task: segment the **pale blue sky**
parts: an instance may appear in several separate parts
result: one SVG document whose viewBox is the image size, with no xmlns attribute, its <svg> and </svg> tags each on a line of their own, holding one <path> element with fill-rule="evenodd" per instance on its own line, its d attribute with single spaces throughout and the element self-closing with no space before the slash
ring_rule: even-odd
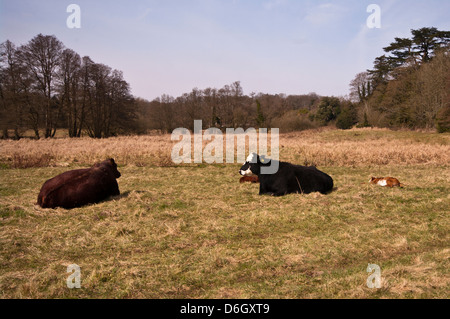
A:
<svg viewBox="0 0 450 319">
<path fill-rule="evenodd" d="M 387 46 L 396 37 L 410 37 L 410 29 L 433 26 L 443 30 L 450 30 L 450 1 L 446 0 L 327 0 L 138 0 L 126 1 L 0 0 L 0 43 L 8 39 L 18 45 L 25 44 L 38 33 L 54 35 L 67 46 L 83 56 L 88 55 L 96 62 L 103 63 L 124 72 L 124 77 L 130 83 L 133 95 L 151 100 L 163 94 L 177 96 L 189 92 L 195 87 L 202 89 L 209 87 L 220 88 L 235 81 L 240 81 L 246 95 L 252 92 L 298 94 L 314 93 L 339 96 L 348 94 L 348 85 L 356 74 L 370 68 L 375 57 L 383 54 L 382 47 Z M 71 2 L 81 7 L 81 29 L 69 29 L 66 25 L 67 14 L 66 9 Z M 370 14 L 366 11 L 368 4 L 378 4 L 381 8 L 381 29 L 369 29 L 365 23 Z"/>
</svg>

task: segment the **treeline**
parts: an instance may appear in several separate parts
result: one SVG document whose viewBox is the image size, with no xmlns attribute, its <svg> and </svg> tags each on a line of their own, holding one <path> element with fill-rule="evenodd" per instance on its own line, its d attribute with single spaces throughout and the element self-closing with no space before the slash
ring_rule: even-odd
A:
<svg viewBox="0 0 450 319">
<path fill-rule="evenodd" d="M 183 127 L 193 130 L 194 120 L 202 120 L 203 128 L 216 127 L 221 129 L 230 128 L 246 128 L 250 127 L 279 128 L 281 132 L 297 131 L 329 125 L 333 125 L 344 130 L 350 128 L 358 122 L 358 114 L 357 105 L 348 99 L 341 97 L 320 96 L 315 93 L 296 95 L 253 93 L 244 96 L 240 82 L 237 81 L 220 89 L 208 88 L 201 90 L 197 88 L 176 98 L 168 95 L 164 95 L 150 102 L 142 99 L 137 99 L 138 108 L 140 112 L 138 122 L 141 129 L 157 130 L 163 133 L 171 133 L 175 128 Z"/>
<path fill-rule="evenodd" d="M 411 38 L 397 38 L 388 46 L 384 48 L 385 54 L 375 59 L 373 69 L 357 74 L 355 78 L 350 84 L 350 97 L 358 105 L 360 122 L 362 126 L 372 126 L 396 128 L 435 128 L 440 132 L 450 131 L 450 31 L 439 31 L 435 27 L 411 30 Z"/>
<path fill-rule="evenodd" d="M 152 101 L 138 99 L 137 103 L 141 112 L 139 119 L 140 127 L 160 131 L 164 133 L 172 132 L 175 128 L 184 127 L 193 130 L 194 120 L 202 120 L 203 128 L 216 127 L 222 129 L 226 128 L 271 127 L 278 127 L 287 130 L 299 130 L 314 127 L 314 123 L 308 118 L 308 114 L 318 106 L 321 97 L 314 93 L 303 95 L 290 95 L 278 94 L 274 95 L 261 93 L 256 94 L 244 95 L 240 82 L 236 81 L 219 89 L 213 88 L 200 89 L 195 88 L 189 93 L 185 93 L 178 97 L 164 95 Z"/>
<path fill-rule="evenodd" d="M 62 128 L 67 129 L 70 137 L 78 137 L 85 133 L 94 138 L 108 137 L 134 130 L 137 110 L 135 101 L 130 92 L 129 84 L 124 80 L 122 72 L 112 69 L 106 65 L 92 61 L 88 56 L 82 57 L 74 51 L 66 47 L 54 36 L 39 34 L 24 45 L 18 47 L 9 40 L 1 44 L 0 49 L 0 130 L 3 138 L 21 138 L 26 130 L 33 129 L 36 138 L 40 138 L 42 130 L 45 138 L 54 137 L 57 130 Z"/>
</svg>

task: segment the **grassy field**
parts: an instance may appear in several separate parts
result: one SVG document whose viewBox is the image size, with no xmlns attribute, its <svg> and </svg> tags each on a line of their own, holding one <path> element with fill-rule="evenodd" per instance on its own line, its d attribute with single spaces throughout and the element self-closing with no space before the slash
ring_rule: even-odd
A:
<svg viewBox="0 0 450 319">
<path fill-rule="evenodd" d="M 114 138 L 101 140 L 75 139 L 0 141 L 0 298 L 449 298 L 450 221 L 450 134 L 363 129 L 340 131 L 326 129 L 280 135 L 280 159 L 300 164 L 314 164 L 334 178 L 336 189 L 330 194 L 289 195 L 282 197 L 259 196 L 257 184 L 239 184 L 238 164 L 199 164 L 175 165 L 170 162 L 171 135 Z M 118 179 L 121 195 L 95 205 L 69 210 L 42 209 L 34 205 L 40 188 L 45 180 L 69 169 L 89 166 L 110 156 L 115 158 L 123 177 Z M 395 176 L 405 184 L 404 188 L 388 189 L 367 184 L 370 176 Z M 67 267 L 70 263 L 81 266 L 81 289 L 67 289 Z M 368 289 L 366 282 L 369 274 L 366 270 L 369 263 L 380 265 L 382 288 Z"/>
</svg>

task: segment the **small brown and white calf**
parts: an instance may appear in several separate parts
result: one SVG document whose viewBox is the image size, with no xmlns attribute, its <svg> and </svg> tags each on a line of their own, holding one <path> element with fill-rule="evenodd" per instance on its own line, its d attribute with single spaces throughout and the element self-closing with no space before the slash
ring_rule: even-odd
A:
<svg viewBox="0 0 450 319">
<path fill-rule="evenodd" d="M 380 186 L 389 187 L 402 187 L 402 185 L 399 181 L 398 179 L 391 177 L 379 177 L 381 178 L 370 177 L 372 178 L 368 181 L 372 184 L 375 184 Z"/>
</svg>

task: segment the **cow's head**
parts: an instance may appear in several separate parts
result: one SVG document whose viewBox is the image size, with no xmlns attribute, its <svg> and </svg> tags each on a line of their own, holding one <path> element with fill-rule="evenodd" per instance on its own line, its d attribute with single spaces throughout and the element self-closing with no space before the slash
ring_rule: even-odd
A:
<svg viewBox="0 0 450 319">
<path fill-rule="evenodd" d="M 259 175 L 261 172 L 261 166 L 264 165 L 270 165 L 270 159 L 268 159 L 255 153 L 251 153 L 247 158 L 246 161 L 241 168 L 240 167 L 239 173 L 244 176 L 250 176 Z"/>
<path fill-rule="evenodd" d="M 102 162 L 95 165 L 95 166 L 99 166 L 104 167 L 110 170 L 111 170 L 115 177 L 116 178 L 122 177 L 119 171 L 117 169 L 117 165 L 114 160 L 113 157 Z"/>
<path fill-rule="evenodd" d="M 117 168 L 117 164 L 115 162 L 113 158 L 111 158 L 108 160 L 113 170 L 114 174 L 115 177 L 117 178 L 121 177 L 121 175 Z"/>
</svg>

